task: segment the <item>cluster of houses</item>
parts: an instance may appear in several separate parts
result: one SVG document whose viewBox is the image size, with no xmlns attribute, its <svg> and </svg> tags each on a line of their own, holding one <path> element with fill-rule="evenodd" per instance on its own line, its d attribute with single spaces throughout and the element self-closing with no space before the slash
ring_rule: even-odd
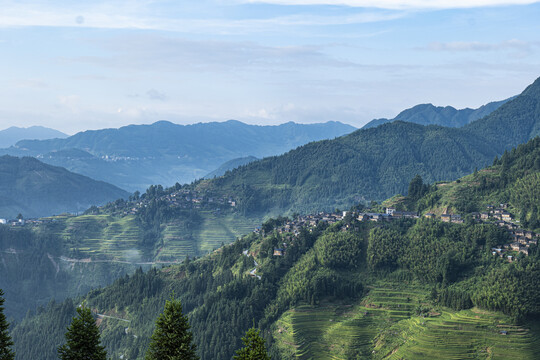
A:
<svg viewBox="0 0 540 360">
<path fill-rule="evenodd" d="M 300 216 L 295 219 L 286 222 L 281 227 L 277 228 L 278 234 L 291 233 L 297 236 L 301 230 L 301 229 L 314 227 L 318 225 L 319 223 L 324 222 L 330 225 L 342 220 L 348 214 L 348 210 L 343 212 L 335 213 L 319 212 L 321 213 Z M 376 222 L 389 221 L 401 218 L 418 218 L 418 214 L 415 212 L 406 212 L 398 211 L 394 208 L 388 207 L 384 213 L 362 212 L 354 215 L 357 221 L 371 221 Z M 259 227 L 253 231 L 258 234 L 262 231 Z M 347 231 L 347 225 L 343 225 L 342 231 Z"/>
<path fill-rule="evenodd" d="M 509 261 L 513 261 L 514 257 L 511 252 L 522 253 L 527 256 L 529 255 L 529 250 L 531 245 L 537 245 L 540 238 L 540 234 L 535 234 L 534 232 L 522 229 L 519 225 L 512 221 L 512 215 L 507 211 L 508 205 L 506 204 L 500 204 L 500 207 L 488 206 L 487 211 L 480 214 L 480 219 L 483 221 L 494 221 L 495 225 L 507 229 L 511 236 L 513 242 L 492 249 L 492 254 L 502 257 L 506 257 Z"/>
<path fill-rule="evenodd" d="M 322 222 L 331 225 L 343 220 L 349 212 L 344 210 L 343 212 L 335 213 L 322 212 L 314 214 L 299 216 L 295 219 L 286 222 L 275 230 L 280 234 L 290 234 L 293 236 L 297 236 L 303 228 L 309 229 L 315 227 Z M 357 221 L 371 221 L 375 222 L 390 221 L 394 219 L 405 218 L 418 218 L 418 214 L 415 212 L 402 212 L 398 211 L 394 208 L 387 208 L 385 213 L 363 213 L 354 214 Z M 283 256 L 286 250 L 287 244 L 283 242 L 283 248 L 275 248 L 273 254 L 275 256 Z M 345 223 L 340 230 L 347 231 L 351 225 Z M 257 234 L 261 233 L 261 228 L 259 227 L 253 231 Z M 287 237 L 287 240 L 291 240 L 293 237 Z"/>
<path fill-rule="evenodd" d="M 15 227 L 19 226 L 32 225 L 37 225 L 51 222 L 54 220 L 52 219 L 47 218 L 43 218 L 37 219 L 38 218 L 26 219 L 10 219 L 0 218 L 0 225 L 6 225 Z"/>
<path fill-rule="evenodd" d="M 179 208 L 192 209 L 190 208 L 200 209 L 208 207 L 218 212 L 220 211 L 222 207 L 236 207 L 236 202 L 233 198 L 226 196 L 205 196 L 195 191 L 184 189 L 161 196 L 158 200 L 164 200 L 169 206 Z M 133 215 L 138 213 L 141 208 L 145 207 L 149 204 L 149 200 L 141 199 L 134 203 L 134 205 L 129 209 L 124 211 L 124 215 Z"/>
</svg>

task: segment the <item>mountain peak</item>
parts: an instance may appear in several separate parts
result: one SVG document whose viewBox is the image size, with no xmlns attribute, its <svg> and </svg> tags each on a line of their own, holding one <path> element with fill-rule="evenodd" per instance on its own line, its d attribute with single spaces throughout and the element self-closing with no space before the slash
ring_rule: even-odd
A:
<svg viewBox="0 0 540 360">
<path fill-rule="evenodd" d="M 537 78 L 536 80 L 523 91 L 522 95 L 529 96 L 538 99 L 540 99 L 540 78 Z"/>
</svg>

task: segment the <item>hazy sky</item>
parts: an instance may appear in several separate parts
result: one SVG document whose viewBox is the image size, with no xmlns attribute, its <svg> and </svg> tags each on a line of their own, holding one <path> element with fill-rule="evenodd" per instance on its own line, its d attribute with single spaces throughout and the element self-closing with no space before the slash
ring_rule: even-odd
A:
<svg viewBox="0 0 540 360">
<path fill-rule="evenodd" d="M 179 124 L 236 119 L 253 124 L 274 124 L 291 121 L 304 123 L 337 120 L 359 127 L 374 118 L 395 116 L 399 111 L 419 103 L 471 108 L 517 94 L 540 75 L 540 1 L 512 0 L 281 0 L 256 1 L 244 0 L 102 1 L 98 0 L 18 1 L 0 1 L 0 127 L 41 125 L 72 133 L 83 130 L 168 120 Z"/>
</svg>

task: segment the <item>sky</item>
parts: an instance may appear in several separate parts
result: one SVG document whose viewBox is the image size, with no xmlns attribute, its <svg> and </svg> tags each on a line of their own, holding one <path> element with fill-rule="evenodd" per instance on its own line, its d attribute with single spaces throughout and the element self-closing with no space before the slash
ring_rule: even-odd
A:
<svg viewBox="0 0 540 360">
<path fill-rule="evenodd" d="M 438 106 L 475 107 L 518 94 L 540 75 L 540 1 L 507 0 L 196 0 L 153 1 L 149 0 L 92 0 L 0 1 L 0 127 L 42 125 L 71 134 L 84 130 L 116 127 L 167 120 L 179 124 L 235 119 L 252 124 L 278 124 L 290 121 L 305 123 L 339 121 L 360 127 L 374 118 L 392 118 L 405 109 L 421 103 L 432 103 Z"/>
</svg>

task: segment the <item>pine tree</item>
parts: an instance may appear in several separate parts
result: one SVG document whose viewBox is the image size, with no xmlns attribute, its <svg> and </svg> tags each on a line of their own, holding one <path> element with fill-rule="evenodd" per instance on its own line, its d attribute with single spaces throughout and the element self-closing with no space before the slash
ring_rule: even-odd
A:
<svg viewBox="0 0 540 360">
<path fill-rule="evenodd" d="M 14 352 L 11 349 L 13 342 L 10 335 L 8 331 L 8 327 L 9 325 L 3 312 L 4 310 L 3 304 L 5 300 L 3 297 L 4 293 L 0 288 L 0 360 L 13 360 L 15 356 Z"/>
<path fill-rule="evenodd" d="M 100 335 L 99 330 L 91 313 L 90 309 L 85 306 L 81 306 L 77 308 L 78 317 L 74 317 L 65 335 L 67 343 L 58 348 L 59 358 L 63 360 L 106 360 L 107 353 L 104 347 L 100 345 Z"/>
<path fill-rule="evenodd" d="M 254 328 L 249 329 L 244 337 L 242 337 L 242 342 L 244 343 L 244 347 L 236 351 L 236 355 L 234 357 L 235 360 L 271 360 L 267 352 L 264 339 L 260 335 L 258 330 Z"/>
<path fill-rule="evenodd" d="M 167 300 L 165 305 L 164 312 L 158 317 L 150 345 L 146 355 L 146 360 L 160 360 L 164 359 L 171 360 L 195 360 L 199 359 L 196 353 L 196 347 L 192 342 L 193 334 L 189 331 L 190 327 L 187 317 L 183 315 L 181 301 L 172 297 L 171 300 Z"/>
</svg>

